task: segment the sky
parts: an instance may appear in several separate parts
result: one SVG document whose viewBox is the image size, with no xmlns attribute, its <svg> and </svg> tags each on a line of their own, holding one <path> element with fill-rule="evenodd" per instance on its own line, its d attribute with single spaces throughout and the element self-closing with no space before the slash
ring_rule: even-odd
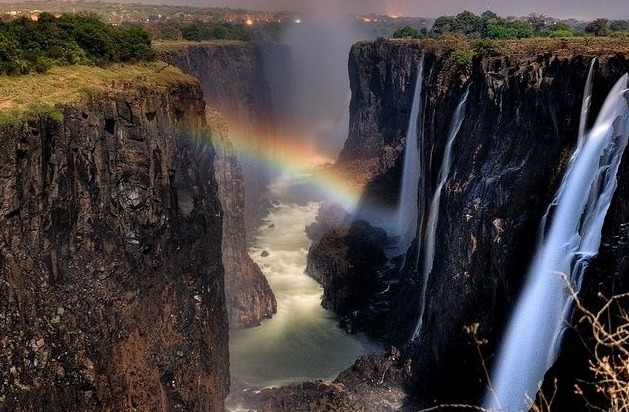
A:
<svg viewBox="0 0 629 412">
<path fill-rule="evenodd" d="M 354 12 L 373 12 L 413 16 L 432 17 L 450 14 L 455 14 L 463 10 L 468 10 L 478 13 L 487 10 L 488 4 L 492 11 L 505 16 L 511 15 L 522 16 L 535 12 L 561 18 L 574 17 L 580 19 L 592 19 L 598 17 L 604 17 L 618 19 L 629 19 L 629 0 L 495 0 L 491 1 L 485 0 L 335 0 L 341 8 Z M 225 6 L 264 10 L 282 10 L 299 11 L 311 9 L 314 3 L 321 3 L 321 0 L 186 0 L 199 5 Z"/>
</svg>

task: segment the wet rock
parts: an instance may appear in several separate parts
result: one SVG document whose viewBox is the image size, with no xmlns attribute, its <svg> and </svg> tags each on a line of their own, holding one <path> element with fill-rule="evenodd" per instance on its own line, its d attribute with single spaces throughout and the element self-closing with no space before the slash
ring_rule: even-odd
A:
<svg viewBox="0 0 629 412">
<path fill-rule="evenodd" d="M 463 327 L 479 322 L 479 334 L 489 342 L 482 347 L 484 359 L 491 359 L 508 313 L 515 301 L 538 237 L 539 222 L 556 190 L 577 136 L 582 96 L 592 54 L 563 51 L 555 53 L 516 53 L 476 57 L 468 75 L 458 75 L 449 49 L 421 50 L 419 42 L 378 41 L 355 44 L 349 62 L 352 93 L 349 137 L 335 167 L 341 172 L 366 178 L 363 202 L 387 208 L 397 206 L 404 148 L 414 82 L 421 55 L 425 55 L 421 157 L 422 171 L 419 194 L 419 215 L 425 226 L 454 110 L 466 86 L 471 85 L 466 116 L 453 149 L 453 165 L 441 197 L 434 264 L 428 281 L 421 339 L 407 346 L 405 352 L 413 355 L 414 392 L 426 394 L 424 407 L 439 403 L 474 403 L 484 390 L 484 372 L 475 346 Z M 315 268 L 327 296 L 335 296 L 333 307 L 341 309 L 346 327 L 359 327 L 403 345 L 416 326 L 422 278 L 422 238 L 417 239 L 407 253 L 404 267 L 366 275 L 365 282 L 375 285 L 359 298 L 331 289 L 353 269 L 347 257 L 353 252 L 345 241 L 346 232 L 342 226 L 326 234 L 309 258 L 309 268 Z M 594 113 L 615 81 L 629 69 L 628 56 L 602 50 L 594 79 Z M 620 222 L 626 221 L 625 193 L 620 187 L 605 230 L 611 235 Z M 627 273 L 616 258 L 608 261 L 623 268 L 614 272 Z M 606 279 L 617 289 L 622 280 Z M 386 333 L 371 325 L 385 325 Z M 321 264 L 326 260 L 336 264 Z"/>
<path fill-rule="evenodd" d="M 383 249 L 387 239 L 386 233 L 381 229 L 373 228 L 362 220 L 351 225 L 344 225 L 329 234 L 323 236 L 317 244 L 310 249 L 306 273 L 312 277 L 324 287 L 324 292 L 322 305 L 342 315 L 346 314 L 352 309 L 361 308 L 368 304 L 369 297 L 373 295 L 378 286 L 377 270 L 385 265 L 386 259 Z"/>
</svg>

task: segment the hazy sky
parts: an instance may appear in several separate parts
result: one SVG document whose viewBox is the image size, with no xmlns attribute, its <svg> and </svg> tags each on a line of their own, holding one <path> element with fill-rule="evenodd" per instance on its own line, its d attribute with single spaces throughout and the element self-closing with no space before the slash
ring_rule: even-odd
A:
<svg viewBox="0 0 629 412">
<path fill-rule="evenodd" d="M 591 19 L 597 17 L 622 18 L 629 19 L 629 0 L 495 0 L 489 2 L 490 9 L 502 15 L 527 15 L 532 12 L 542 13 L 562 18 L 573 17 L 581 19 Z M 488 0 L 334 0 L 345 8 L 352 11 L 390 13 L 418 16 L 433 17 L 446 14 L 453 14 L 466 9 L 475 12 L 482 12 L 488 8 Z M 190 3 L 228 6 L 270 10 L 296 10 L 307 9 L 321 0 L 185 0 Z"/>
</svg>

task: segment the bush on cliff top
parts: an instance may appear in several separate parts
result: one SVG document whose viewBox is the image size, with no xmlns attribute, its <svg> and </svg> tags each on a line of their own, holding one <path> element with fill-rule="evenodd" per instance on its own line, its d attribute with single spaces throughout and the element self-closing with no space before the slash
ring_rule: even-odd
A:
<svg viewBox="0 0 629 412">
<path fill-rule="evenodd" d="M 103 66 L 110 63 L 147 61 L 152 59 L 151 42 L 147 32 L 135 27 L 125 28 L 111 25 L 90 14 L 63 15 L 57 18 L 47 13 L 42 13 L 37 22 L 25 17 L 6 23 L 0 23 L 0 74 L 14 75 L 27 74 L 33 72 L 45 72 L 54 66 L 64 66 L 76 64 Z"/>
</svg>

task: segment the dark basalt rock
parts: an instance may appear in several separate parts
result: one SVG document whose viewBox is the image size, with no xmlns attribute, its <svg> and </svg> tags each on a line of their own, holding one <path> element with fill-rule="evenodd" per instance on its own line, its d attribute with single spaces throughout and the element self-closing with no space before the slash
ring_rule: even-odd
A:
<svg viewBox="0 0 629 412">
<path fill-rule="evenodd" d="M 228 331 L 220 246 L 222 217 L 213 166 L 214 154 L 205 117 L 201 88 L 195 85 L 184 84 L 149 90 L 122 90 L 117 93 L 97 96 L 66 106 L 62 123 L 43 114 L 19 126 L 3 126 L 0 134 L 0 294 L 0 411 L 192 411 L 221 412 L 229 384 Z"/>
<path fill-rule="evenodd" d="M 230 42 L 226 43 L 203 43 L 186 45 L 180 49 L 160 52 L 160 58 L 185 72 L 198 78 L 202 86 L 207 104 L 218 110 L 228 123 L 219 125 L 221 140 L 218 150 L 217 175 L 219 179 L 219 196 L 225 212 L 223 246 L 223 261 L 226 273 L 226 291 L 230 328 L 243 328 L 259 325 L 261 320 L 271 317 L 277 311 L 277 303 L 270 287 L 262 272 L 247 253 L 247 236 L 245 224 L 251 233 L 258 226 L 267 204 L 260 200 L 261 193 L 268 184 L 266 169 L 257 167 L 258 158 L 244 165 L 244 172 L 237 159 L 228 135 L 237 136 L 236 144 L 246 138 L 248 146 L 258 144 L 257 151 L 261 154 L 266 152 L 275 128 L 273 121 L 275 108 L 283 99 L 275 98 L 283 92 L 271 88 L 270 84 L 286 84 L 286 76 L 283 83 L 274 83 L 268 78 L 277 71 L 264 70 L 268 60 L 273 60 L 281 68 L 280 62 L 288 59 L 287 50 L 278 45 L 252 43 Z"/>
<path fill-rule="evenodd" d="M 497 55 L 476 57 L 469 72 L 461 73 L 452 63 L 452 50 L 421 50 L 418 42 L 377 41 L 357 44 L 353 47 L 349 63 L 352 92 L 350 134 L 335 168 L 351 172 L 365 168 L 374 171 L 367 183 L 364 200 L 390 206 L 397 203 L 406 132 L 418 62 L 423 52 L 425 56 L 421 153 L 422 175 L 419 199 L 420 219 L 426 219 L 440 167 L 452 116 L 465 88 L 470 85 L 466 117 L 454 146 L 451 173 L 442 193 L 434 265 L 427 288 L 427 297 L 421 339 L 406 347 L 406 354 L 413 358 L 414 393 L 424 394 L 422 407 L 438 403 L 477 403 L 484 390 L 484 372 L 475 345 L 464 327 L 479 323 L 479 337 L 489 341 L 482 347 L 484 360 L 490 365 L 510 309 L 515 301 L 537 240 L 539 222 L 560 181 L 565 165 L 576 142 L 583 89 L 592 55 L 569 52 Z M 371 333 L 401 344 L 407 341 L 415 325 L 422 271 L 411 264 L 393 274 L 397 283 L 391 284 L 384 301 L 376 295 L 386 287 L 384 283 L 366 290 L 367 296 L 346 298 L 326 289 L 325 294 L 340 299 L 334 306 L 357 317 L 352 323 Z M 603 246 L 600 257 L 588 275 L 587 282 L 595 285 L 605 280 L 616 291 L 628 287 L 625 258 Z M 612 53 L 601 53 L 595 74 L 594 114 L 615 81 L 629 69 L 628 57 Z M 612 244 L 621 224 L 627 222 L 623 185 L 618 191 L 606 223 L 604 243 Z M 324 287 L 335 284 L 335 278 L 346 278 L 345 269 L 351 265 L 349 246 L 330 268 L 320 264 L 316 278 L 324 280 Z M 336 231 L 323 236 L 322 241 L 311 251 L 311 267 L 321 258 L 335 253 L 343 243 L 344 232 Z M 353 302 L 383 302 L 383 310 L 365 311 Z M 372 283 L 373 275 L 369 271 L 353 275 L 356 282 Z M 411 246 L 405 262 L 415 262 L 419 240 Z M 575 374 L 564 374 L 567 387 L 574 383 Z M 582 356 L 572 364 L 587 365 L 587 359 Z M 382 333 L 383 327 L 396 333 Z"/>
<path fill-rule="evenodd" d="M 324 286 L 324 292 L 322 305 L 342 315 L 347 315 L 350 311 L 354 311 L 367 305 L 369 301 L 364 299 L 371 296 L 375 293 L 379 283 L 378 277 L 387 261 L 382 249 L 386 245 L 387 237 L 385 232 L 381 229 L 371 227 L 365 222 L 359 221 L 349 225 L 344 225 L 329 234 L 323 236 L 318 242 L 318 246 L 310 250 L 306 273 L 312 277 Z"/>
<path fill-rule="evenodd" d="M 224 121 L 214 113 L 209 113 L 210 121 L 213 127 L 217 151 L 215 170 L 219 189 L 218 195 L 224 211 L 222 245 L 222 258 L 226 276 L 226 297 L 229 322 L 231 328 L 245 328 L 259 325 L 262 319 L 269 318 L 277 312 L 277 304 L 269 284 L 257 264 L 255 264 L 248 253 L 244 217 L 244 208 L 245 204 L 244 195 L 245 191 L 242 171 L 238 162 L 233 148 L 227 136 L 227 127 Z"/>
</svg>

